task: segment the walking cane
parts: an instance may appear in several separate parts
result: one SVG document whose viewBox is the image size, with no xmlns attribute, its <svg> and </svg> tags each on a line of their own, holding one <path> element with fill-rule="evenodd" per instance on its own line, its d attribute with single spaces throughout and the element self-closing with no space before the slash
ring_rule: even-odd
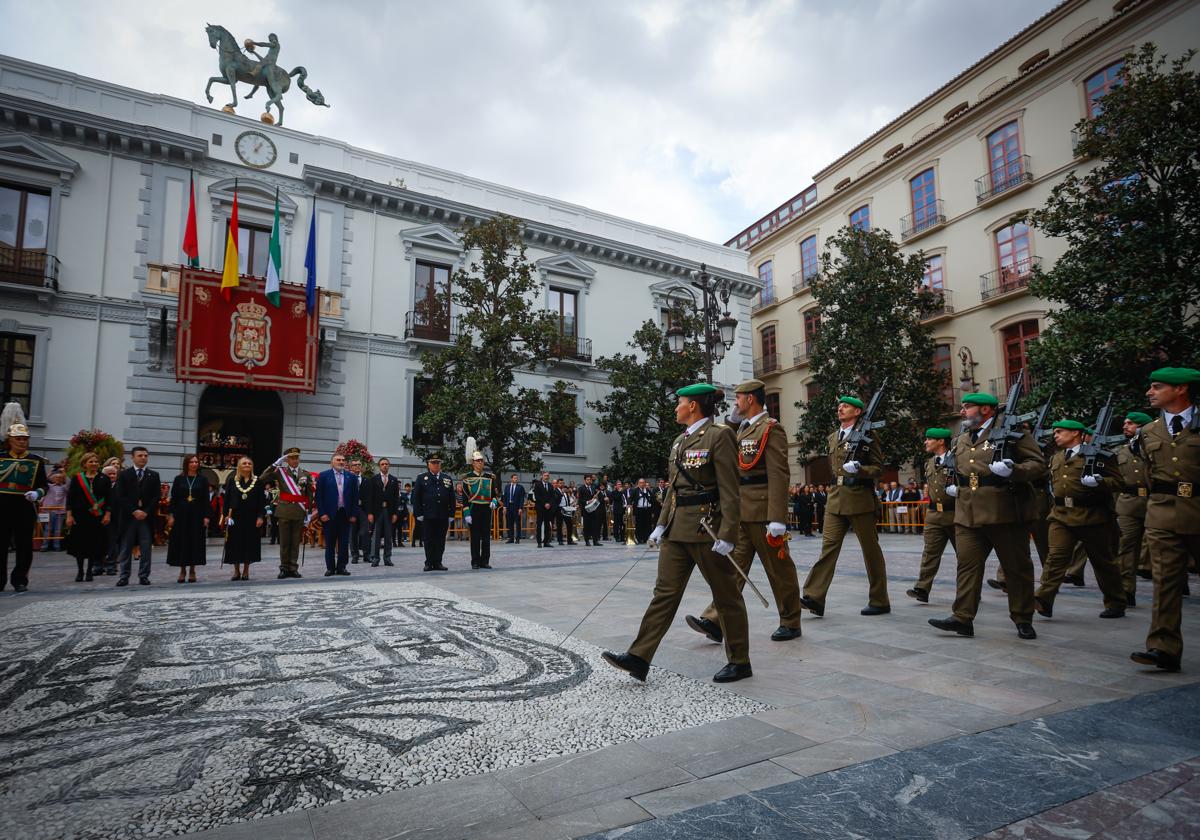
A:
<svg viewBox="0 0 1200 840">
<path fill-rule="evenodd" d="M 730 563 L 738 574 L 751 588 L 762 604 L 764 608 L 770 609 L 770 604 L 757 587 L 734 561 L 731 555 L 723 555 Z M 704 518 L 700 520 L 704 529 L 712 538 L 715 542 L 719 540 L 711 528 L 708 518 Z"/>
</svg>

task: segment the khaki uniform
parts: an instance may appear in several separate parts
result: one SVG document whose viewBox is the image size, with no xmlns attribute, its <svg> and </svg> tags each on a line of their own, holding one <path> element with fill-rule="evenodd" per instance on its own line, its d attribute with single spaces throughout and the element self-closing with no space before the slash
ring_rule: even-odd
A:
<svg viewBox="0 0 1200 840">
<path fill-rule="evenodd" d="M 926 511 L 924 533 L 924 542 L 918 581 L 914 586 L 928 595 L 940 567 L 941 558 L 948 542 L 953 548 L 956 544 L 954 519 L 957 500 L 946 493 L 947 471 L 939 463 L 937 457 L 932 457 L 926 462 L 925 473 L 930 501 Z"/>
<path fill-rule="evenodd" d="M 980 432 L 975 443 L 966 431 L 958 437 L 955 448 L 959 487 L 955 513 L 956 548 L 958 557 L 957 592 L 952 614 L 958 621 L 972 623 L 977 612 L 984 578 L 985 559 L 994 548 L 1005 573 L 1011 620 L 1015 623 L 1030 623 L 1033 615 L 1033 569 L 1030 555 L 1028 524 L 1037 516 L 1037 502 L 1031 484 L 1042 482 L 1046 473 L 1045 462 L 1039 447 L 1028 432 L 1008 447 L 1009 455 L 1014 464 L 1011 476 L 1005 480 L 993 475 L 990 468 L 994 450 L 987 438 L 990 426 Z"/>
<path fill-rule="evenodd" d="M 304 526 L 312 498 L 311 475 L 301 466 L 294 470 L 284 464 L 277 467 L 272 465 L 259 477 L 262 482 L 275 480 L 279 486 L 279 499 L 275 508 L 275 516 L 278 521 L 279 533 L 279 563 L 281 572 L 290 573 L 298 572 L 300 549 Z M 296 483 L 304 502 L 292 495 L 283 479 L 284 472 Z"/>
<path fill-rule="evenodd" d="M 823 542 L 821 554 L 809 573 L 804 586 L 804 596 L 824 605 L 844 538 L 849 530 L 853 530 L 862 550 L 869 583 L 869 605 L 875 607 L 889 607 L 885 559 L 879 544 L 876 529 L 876 515 L 878 499 L 875 493 L 874 481 L 882 471 L 882 455 L 877 437 L 865 455 L 859 458 L 861 465 L 857 474 L 846 473 L 844 466 L 847 456 L 847 443 L 839 441 L 839 431 L 834 431 L 828 440 L 830 466 L 833 477 L 829 486 L 823 526 Z"/>
<path fill-rule="evenodd" d="M 1185 428 L 1173 437 L 1161 417 L 1141 427 L 1142 449 L 1149 465 L 1151 484 L 1145 522 L 1145 537 L 1148 541 L 1154 584 L 1154 599 L 1151 626 L 1147 639 L 1147 649 L 1157 649 L 1175 657 L 1181 656 L 1183 646 L 1181 628 L 1182 599 L 1190 557 L 1200 557 L 1200 433 Z M 1193 412 L 1200 411 L 1200 406 L 1193 405 Z"/>
<path fill-rule="evenodd" d="M 675 616 L 694 567 L 698 567 L 712 591 L 729 663 L 749 664 L 748 624 L 745 606 L 738 584 L 740 579 L 729 560 L 712 551 L 713 540 L 700 521 L 710 516 L 709 525 L 719 539 L 736 544 L 739 531 L 739 488 L 737 478 L 737 445 L 732 431 L 708 421 L 692 434 L 682 433 L 671 447 L 668 487 L 657 524 L 667 528 L 661 544 L 654 593 L 629 652 L 649 662 Z"/>
<path fill-rule="evenodd" d="M 1119 532 L 1117 560 L 1125 593 L 1133 596 L 1136 592 L 1137 570 L 1148 568 L 1148 541 L 1144 540 L 1145 519 L 1149 497 L 1149 471 L 1141 446 L 1140 436 L 1136 436 L 1117 451 L 1117 467 L 1121 477 L 1121 487 L 1117 494 L 1115 507 Z"/>
<path fill-rule="evenodd" d="M 764 413 L 758 421 L 737 431 L 740 498 L 740 521 L 739 532 L 732 558 L 742 571 L 748 573 L 755 555 L 759 557 L 766 573 L 779 611 L 781 627 L 799 628 L 801 619 L 800 591 L 796 567 L 790 556 L 787 542 L 777 549 L 767 543 L 766 523 L 771 522 L 787 523 L 789 483 L 790 479 L 787 436 L 783 426 Z M 711 603 L 702 614 L 703 618 L 716 622 L 718 613 L 715 604 Z M 744 588 L 745 582 L 739 575 L 738 584 L 739 591 Z"/>
<path fill-rule="evenodd" d="M 1098 460 L 1100 486 L 1092 488 L 1081 483 L 1086 458 L 1077 454 L 1069 459 L 1065 451 L 1059 451 L 1052 456 L 1049 467 L 1054 505 L 1049 517 L 1050 554 L 1043 568 L 1040 586 L 1035 594 L 1038 601 L 1052 605 L 1079 545 L 1084 547 L 1103 595 L 1105 608 L 1124 610 L 1126 602 L 1119 572 L 1113 559 L 1111 542 L 1113 515 L 1111 508 L 1111 494 L 1120 487 L 1121 479 L 1114 459 Z"/>
</svg>

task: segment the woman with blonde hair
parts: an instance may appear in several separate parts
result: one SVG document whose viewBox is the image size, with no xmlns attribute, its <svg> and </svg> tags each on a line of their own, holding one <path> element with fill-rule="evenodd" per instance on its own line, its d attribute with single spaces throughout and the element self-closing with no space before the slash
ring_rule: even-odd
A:
<svg viewBox="0 0 1200 840">
<path fill-rule="evenodd" d="M 226 562 L 231 562 L 234 567 L 233 581 L 249 581 L 249 564 L 261 561 L 261 530 L 265 513 L 265 495 L 260 477 L 255 474 L 253 463 L 249 457 L 243 457 L 238 460 L 236 469 L 226 482 L 224 511 L 227 527 Z"/>
<path fill-rule="evenodd" d="M 111 520 L 111 512 L 108 506 L 112 485 L 107 475 L 100 471 L 100 460 L 94 452 L 86 452 L 80 460 L 80 472 L 73 476 L 68 483 L 66 495 L 66 522 L 68 529 L 67 550 L 76 560 L 78 570 L 75 582 L 92 581 L 94 574 L 102 573 L 108 550 L 108 527 Z"/>
</svg>

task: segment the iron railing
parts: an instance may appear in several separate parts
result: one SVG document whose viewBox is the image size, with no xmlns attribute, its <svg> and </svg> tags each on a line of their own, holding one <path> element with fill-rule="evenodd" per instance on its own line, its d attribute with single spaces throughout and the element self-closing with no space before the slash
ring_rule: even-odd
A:
<svg viewBox="0 0 1200 840">
<path fill-rule="evenodd" d="M 592 343 L 591 339 L 568 335 L 559 336 L 558 342 L 555 346 L 556 355 L 561 358 L 591 363 L 592 359 Z"/>
<path fill-rule="evenodd" d="M 770 353 L 753 359 L 753 369 L 755 377 L 757 377 L 775 372 L 780 370 L 780 362 L 778 353 Z"/>
<path fill-rule="evenodd" d="M 430 312 L 419 310 L 406 312 L 405 321 L 404 338 L 422 341 L 441 342 L 448 343 L 456 339 L 460 331 L 458 319 L 443 311 Z"/>
<path fill-rule="evenodd" d="M 809 287 L 813 278 L 819 273 L 815 270 L 810 270 L 806 273 L 803 270 L 792 273 L 793 287 L 793 292 L 798 293 Z"/>
<path fill-rule="evenodd" d="M 913 213 L 903 217 L 900 221 L 902 239 L 907 239 L 919 233 L 945 223 L 944 201 L 939 199 L 928 203 L 917 209 Z"/>
<path fill-rule="evenodd" d="M 1012 160 L 994 167 L 975 181 L 978 204 L 1022 184 L 1031 182 L 1033 177 L 1030 168 L 1030 159 L 1028 155 L 1022 155 Z"/>
<path fill-rule="evenodd" d="M 981 275 L 981 299 L 985 301 L 1027 287 L 1035 267 L 1040 265 L 1041 257 L 1027 257 L 1013 264 L 1007 265 Z"/>
<path fill-rule="evenodd" d="M 757 311 L 767 306 L 774 304 L 778 299 L 775 293 L 774 289 L 762 289 L 752 305 L 752 312 Z"/>
<path fill-rule="evenodd" d="M 923 320 L 928 320 L 940 317 L 954 313 L 953 296 L 951 290 L 940 288 L 927 290 L 935 297 L 935 308 L 925 313 L 922 317 Z"/>
<path fill-rule="evenodd" d="M 6 245 L 0 245 L 0 282 L 4 282 L 58 291 L 61 263 L 58 258 L 44 251 L 16 249 Z"/>
<path fill-rule="evenodd" d="M 798 365 L 802 364 L 808 361 L 810 355 L 811 349 L 807 340 L 793 345 L 793 364 Z"/>
<path fill-rule="evenodd" d="M 1023 375 L 1023 393 L 1028 394 L 1034 391 L 1038 385 L 1038 378 L 1033 376 L 1026 367 L 1022 371 L 1010 373 L 1004 376 L 994 378 L 989 381 L 989 391 L 1003 402 L 1007 395 L 1009 388 L 1017 381 L 1018 377 Z"/>
</svg>

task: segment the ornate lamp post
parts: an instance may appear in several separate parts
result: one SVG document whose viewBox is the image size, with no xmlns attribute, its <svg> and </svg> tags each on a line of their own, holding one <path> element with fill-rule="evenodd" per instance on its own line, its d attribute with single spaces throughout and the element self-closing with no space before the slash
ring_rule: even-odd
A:
<svg viewBox="0 0 1200 840">
<path fill-rule="evenodd" d="M 730 314 L 728 304 L 732 289 L 729 279 L 711 277 L 707 272 L 705 264 L 701 264 L 699 273 L 694 274 L 690 284 L 671 287 L 665 293 L 667 300 L 681 308 L 688 308 L 703 323 L 703 336 L 697 336 L 704 356 L 706 381 L 711 384 L 713 376 L 713 366 L 723 360 L 727 349 L 731 348 L 735 340 L 738 322 Z M 689 336 L 681 325 L 675 324 L 666 331 L 668 346 L 673 353 L 684 352 Z M 687 297 L 676 302 L 671 298 L 678 293 Z M 697 299 L 696 290 L 700 291 L 700 300 Z"/>
</svg>

